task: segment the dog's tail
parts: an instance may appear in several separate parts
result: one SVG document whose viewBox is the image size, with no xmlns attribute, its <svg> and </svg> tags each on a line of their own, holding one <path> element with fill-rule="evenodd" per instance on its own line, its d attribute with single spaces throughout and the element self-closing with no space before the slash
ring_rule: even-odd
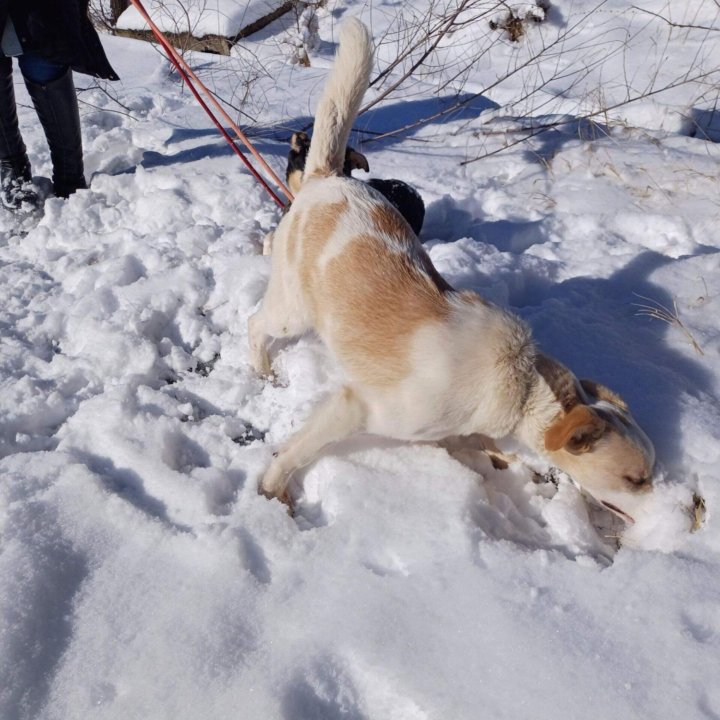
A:
<svg viewBox="0 0 720 720">
<path fill-rule="evenodd" d="M 305 168 L 305 178 L 315 175 L 342 175 L 346 148 L 350 132 L 369 82 L 372 59 L 371 40 L 366 26 L 356 18 L 348 18 L 342 25 L 339 45 L 334 64 L 317 108 L 313 134 Z"/>
</svg>

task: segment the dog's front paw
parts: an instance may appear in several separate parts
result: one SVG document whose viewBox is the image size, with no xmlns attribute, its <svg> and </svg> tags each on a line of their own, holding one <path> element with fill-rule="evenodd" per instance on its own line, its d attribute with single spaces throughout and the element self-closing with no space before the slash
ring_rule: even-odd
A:
<svg viewBox="0 0 720 720">
<path fill-rule="evenodd" d="M 291 517 L 294 513 L 294 502 L 287 488 L 286 488 L 279 494 L 272 492 L 265 491 L 262 487 L 259 487 L 259 493 L 269 500 L 274 499 L 278 500 L 287 507 L 287 512 Z"/>
<path fill-rule="evenodd" d="M 257 353 L 253 353 L 250 359 L 250 364 L 256 375 L 264 379 L 273 380 L 275 376 L 267 353 L 263 351 Z"/>
<path fill-rule="evenodd" d="M 290 473 L 284 469 L 281 463 L 276 459 L 267 470 L 260 483 L 257 491 L 268 499 L 276 498 L 288 507 L 288 512 L 292 515 L 293 507 L 293 502 L 288 490 L 289 477 Z"/>
</svg>

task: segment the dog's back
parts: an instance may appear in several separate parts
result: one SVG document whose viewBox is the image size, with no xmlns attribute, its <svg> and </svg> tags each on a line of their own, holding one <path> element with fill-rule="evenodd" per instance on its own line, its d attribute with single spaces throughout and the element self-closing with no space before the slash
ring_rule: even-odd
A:
<svg viewBox="0 0 720 720">
<path fill-rule="evenodd" d="M 336 180 L 308 180 L 306 195 L 311 201 L 297 208 L 300 219 L 299 233 L 289 239 L 289 254 L 296 259 L 296 267 L 313 326 L 352 376 L 369 384 L 389 382 L 402 376 L 408 370 L 401 347 L 422 323 L 446 317 L 449 306 L 445 293 L 451 288 L 436 271 L 408 224 L 392 206 L 361 182 L 343 178 Z"/>
</svg>

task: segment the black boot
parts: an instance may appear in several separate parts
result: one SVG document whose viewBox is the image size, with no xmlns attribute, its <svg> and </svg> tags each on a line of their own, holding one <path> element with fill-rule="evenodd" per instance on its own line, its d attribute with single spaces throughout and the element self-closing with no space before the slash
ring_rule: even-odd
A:
<svg viewBox="0 0 720 720">
<path fill-rule="evenodd" d="M 45 133 L 49 146 L 53 168 L 53 182 L 55 195 L 59 197 L 67 197 L 79 189 L 87 188 L 84 173 L 82 142 L 78 104 L 71 70 L 69 68 L 66 73 L 59 78 L 45 85 L 40 85 L 25 79 L 26 85 Z"/>
<path fill-rule="evenodd" d="M 12 211 L 24 209 L 31 210 L 37 208 L 40 203 L 39 197 L 36 189 L 32 182 L 30 165 L 26 155 L 14 159 L 0 160 L 0 201 L 4 207 Z"/>
<path fill-rule="evenodd" d="M 1 57 L 0 62 L 0 203 L 12 211 L 22 209 L 23 202 L 33 207 L 39 205 L 39 199 L 31 180 L 31 171 L 24 144 L 19 131 L 12 76 L 12 64 L 10 58 Z"/>
</svg>

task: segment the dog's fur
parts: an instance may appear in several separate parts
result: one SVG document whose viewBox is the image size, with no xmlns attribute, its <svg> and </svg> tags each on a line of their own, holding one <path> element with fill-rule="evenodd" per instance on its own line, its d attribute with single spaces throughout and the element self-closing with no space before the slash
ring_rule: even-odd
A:
<svg viewBox="0 0 720 720">
<path fill-rule="evenodd" d="M 618 396 L 595 382 L 578 380 L 566 367 L 537 351 L 527 326 L 516 316 L 489 303 L 473 291 L 458 292 L 442 279 L 406 221 L 382 196 L 367 185 L 342 176 L 348 134 L 368 82 L 371 60 L 370 40 L 365 26 L 352 18 L 344 23 L 336 62 L 319 105 L 302 188 L 277 229 L 270 281 L 261 308 L 249 321 L 250 359 L 258 372 L 267 375 L 271 372 L 266 346 L 270 338 L 293 336 L 313 328 L 343 367 L 347 383 L 315 409 L 306 424 L 282 446 L 261 481 L 261 492 L 289 503 L 288 482 L 292 471 L 312 461 L 322 447 L 361 431 L 408 440 L 438 440 L 453 435 L 514 436 L 568 474 L 600 502 L 629 521 L 640 512 L 650 489 L 654 452 L 651 444 Z"/>
<path fill-rule="evenodd" d="M 380 193 L 396 208 L 409 224 L 416 235 L 420 235 L 425 215 L 425 208 L 423 200 L 419 194 L 413 187 L 401 180 L 370 178 L 365 182 Z M 289 188 L 295 196 L 300 190 L 308 152 L 310 147 L 310 139 L 305 132 L 297 132 L 292 134 L 286 172 L 286 180 Z M 345 176 L 350 177 L 353 170 L 359 169 L 369 172 L 369 166 L 366 156 L 349 146 L 346 149 L 343 170 Z"/>
</svg>

